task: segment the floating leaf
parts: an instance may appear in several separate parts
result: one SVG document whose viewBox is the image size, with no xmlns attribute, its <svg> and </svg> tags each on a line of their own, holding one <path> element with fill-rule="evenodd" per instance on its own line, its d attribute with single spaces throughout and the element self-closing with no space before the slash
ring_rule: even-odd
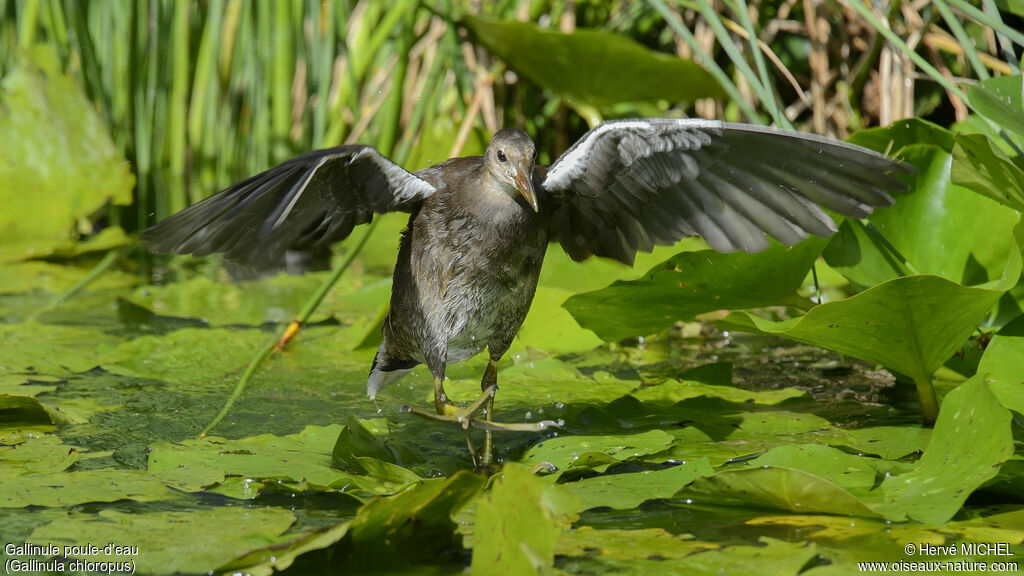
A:
<svg viewBox="0 0 1024 576">
<path fill-rule="evenodd" d="M 964 285 L 978 285 L 1000 278 L 1017 249 L 1012 230 L 1020 219 L 1015 211 L 954 183 L 951 176 L 955 163 L 950 153 L 932 145 L 915 145 L 904 149 L 901 159 L 917 167 L 918 171 L 912 183 L 912 192 L 898 195 L 895 205 L 872 214 L 870 221 L 910 264 L 903 266 L 879 240 L 858 223 L 846 221 L 823 253 L 827 263 L 859 286 L 872 286 L 909 273 L 934 274 Z"/>
<path fill-rule="evenodd" d="M 606 403 L 629 393 L 641 385 L 641 381 L 621 379 L 607 373 L 596 373 L 587 377 L 555 357 L 542 360 L 518 364 L 499 371 L 498 378 L 500 389 L 495 399 L 503 407 L 511 404 L 522 405 L 535 409 L 545 404 L 570 403 Z M 476 400 L 480 394 L 478 379 L 474 379 L 470 385 L 452 386 L 449 395 L 454 400 L 464 402 Z"/>
<path fill-rule="evenodd" d="M 635 391 L 631 395 L 639 400 L 646 402 L 676 402 L 701 396 L 711 396 L 735 403 L 742 403 L 747 402 L 766 405 L 776 404 L 797 398 L 807 398 L 807 392 L 791 388 L 783 388 L 775 390 L 748 390 L 731 386 L 712 385 L 699 382 L 686 380 L 678 381 L 674 380 Z"/>
<path fill-rule="evenodd" d="M 580 501 L 579 511 L 605 506 L 617 509 L 631 509 L 646 501 L 670 497 L 699 477 L 712 475 L 714 471 L 706 458 L 700 458 L 670 468 L 632 473 L 608 474 L 568 483 L 561 485 L 575 495 Z"/>
<path fill-rule="evenodd" d="M 61 555 L 95 562 L 134 562 L 134 571 L 142 574 L 165 575 L 182 573 L 195 574 L 211 572 L 224 563 L 224 559 L 237 556 L 253 548 L 280 541 L 280 536 L 294 521 L 295 517 L 290 511 L 271 508 L 219 507 L 205 510 L 132 513 L 104 510 L 96 514 L 75 513 L 36 529 L 29 540 L 39 545 L 77 546 L 92 545 L 100 547 L 100 554 L 91 554 L 87 551 Z M 121 547 L 132 547 L 119 553 L 106 547 L 108 543 Z M 128 567 L 117 572 L 132 572 L 133 568 Z"/>
<path fill-rule="evenodd" d="M 169 499 L 177 494 L 171 487 L 180 490 L 199 490 L 223 480 L 223 473 L 204 467 L 182 472 L 174 471 L 153 473 L 136 470 L 102 469 L 45 474 L 41 473 L 23 475 L 0 482 L 0 508 L 12 508 L 28 506 L 69 506 L 92 502 L 114 502 L 120 500 L 133 500 L 142 502 Z"/>
<path fill-rule="evenodd" d="M 409 482 L 419 480 L 411 471 L 406 478 L 393 482 L 389 479 L 373 478 L 331 468 L 331 450 L 342 429 L 339 424 L 325 427 L 308 426 L 298 434 L 279 436 L 267 434 L 235 440 L 209 436 L 196 440 L 187 440 L 175 443 L 157 442 L 152 445 L 149 456 L 149 470 L 153 472 L 172 470 L 215 469 L 226 475 L 243 477 L 249 481 L 283 481 L 307 487 L 311 484 L 325 489 L 330 486 L 339 491 L 349 491 L 364 495 L 393 494 Z M 256 496 L 255 489 L 249 497 Z"/>
<path fill-rule="evenodd" d="M 475 575 L 536 573 L 551 566 L 554 560 L 555 541 L 568 523 L 567 516 L 578 507 L 573 496 L 563 488 L 535 476 L 519 465 L 511 464 L 504 467 L 503 472 L 493 484 L 489 492 L 479 500 L 473 537 L 473 552 L 471 568 Z"/>
<path fill-rule="evenodd" d="M 58 437 L 50 436 L 45 436 L 40 438 L 32 438 L 20 443 L 10 446 L 0 446 L 0 477 L 5 482 L 18 482 L 14 477 L 25 474 L 50 474 L 63 471 L 70 467 L 78 458 L 78 451 L 75 447 L 63 445 Z"/>
<path fill-rule="evenodd" d="M 101 351 L 102 367 L 111 373 L 141 378 L 151 378 L 173 383 L 195 385 L 221 380 L 241 372 L 248 364 L 257 350 L 272 337 L 259 330 L 240 330 L 187 328 L 162 336 L 144 336 Z"/>
<path fill-rule="evenodd" d="M 1014 445 L 1010 426 L 1011 416 L 979 375 L 965 382 L 945 397 L 933 435 L 915 470 L 904 474 L 886 477 L 880 488 L 882 501 L 872 504 L 874 508 L 887 514 L 898 512 L 924 524 L 941 524 L 952 518 L 975 489 L 996 475 L 1001 464 L 1013 453 Z"/>
<path fill-rule="evenodd" d="M 811 309 L 806 315 L 783 322 L 773 322 L 746 312 L 733 312 L 719 323 L 720 327 L 783 336 L 877 363 L 910 376 L 917 384 L 930 383 L 932 375 L 963 343 L 985 317 L 1002 295 L 1002 291 L 965 287 L 935 276 L 910 276 L 887 281 L 846 300 L 827 303 Z"/>
<path fill-rule="evenodd" d="M 678 536 L 659 528 L 627 530 L 623 529 L 595 529 L 590 526 L 580 526 L 562 534 L 556 545 L 556 554 L 560 556 L 605 556 L 624 560 L 647 559 L 651 560 L 681 558 L 700 551 L 718 549 L 720 545 L 714 543 L 694 540 L 692 536 Z"/>
<path fill-rule="evenodd" d="M 351 524 L 347 538 L 348 546 L 336 552 L 336 558 L 356 560 L 361 565 L 379 567 L 383 565 L 404 564 L 412 560 L 434 558 L 457 547 L 452 516 L 477 495 L 483 486 L 484 478 L 469 471 L 460 471 L 445 479 L 425 480 L 394 496 L 379 498 L 363 506 Z"/>
<path fill-rule="evenodd" d="M 299 276 L 282 274 L 266 279 L 233 283 L 217 282 L 205 277 L 199 277 L 163 286 L 146 286 L 138 288 L 130 298 L 130 302 L 151 310 L 158 315 L 201 319 L 215 326 L 240 324 L 259 325 L 270 322 L 286 323 L 295 319 L 302 307 L 327 277 L 328 273 L 316 273 Z M 326 300 L 309 322 L 314 323 L 333 317 L 345 324 L 345 328 L 356 325 L 363 333 L 376 318 L 378 309 L 385 304 L 390 294 L 390 280 L 374 276 L 346 275 L 335 286 Z"/>
<path fill-rule="evenodd" d="M 29 396 L 5 394 L 0 394 L 0 427 L 19 427 L 24 425 L 43 424 L 49 424 L 53 423 L 51 416 L 36 398 Z"/>
<path fill-rule="evenodd" d="M 807 444 L 803 445 L 788 445 L 775 448 L 747 463 L 748 466 L 771 466 L 803 470 L 825 478 L 841 488 L 869 490 L 875 483 L 877 472 L 868 459 L 852 455 L 830 447 L 816 444 Z"/>
<path fill-rule="evenodd" d="M 682 557 L 668 557 L 638 558 L 625 555 L 620 556 L 604 555 L 573 557 L 573 567 L 581 573 L 606 574 L 656 574 L 670 576 L 712 575 L 723 574 L 756 574 L 770 576 L 790 576 L 798 573 L 818 555 L 819 549 L 816 544 L 804 542 L 788 542 L 762 536 L 757 545 L 726 545 L 715 549 L 708 543 L 699 542 L 685 543 L 683 550 L 694 552 Z"/>
<path fill-rule="evenodd" d="M 1022 79 L 1021 74 L 989 78 L 969 87 L 968 94 L 973 108 L 990 121 L 1001 127 L 1016 133 L 1019 137 L 1024 137 L 1024 106 L 1022 106 Z"/>
<path fill-rule="evenodd" d="M 0 262 L 46 256 L 55 250 L 71 245 L 76 238 L 76 228 L 106 203 L 130 204 L 134 180 L 127 163 L 114 145 L 102 121 L 75 82 L 61 70 L 55 54 L 37 49 L 31 60 L 25 58 L 2 80 L 2 105 L 0 109 L 0 132 L 5 136 L 0 142 L 0 203 L 4 208 L 0 217 L 0 229 L 4 229 L 4 240 L 0 247 Z"/>
<path fill-rule="evenodd" d="M 730 469 L 721 471 L 712 476 L 698 479 L 690 486 L 679 494 L 700 503 L 715 504 L 752 505 L 804 513 L 822 513 L 877 517 L 877 513 L 849 491 L 836 485 L 821 475 L 797 469 L 773 466 Z M 901 519 L 897 514 L 891 519 Z"/>
<path fill-rule="evenodd" d="M 984 378 L 989 388 L 1003 406 L 1024 416 L 1024 316 L 1020 316 L 1004 326 L 991 340 L 983 355 L 978 368 L 978 374 Z"/>
<path fill-rule="evenodd" d="M 560 436 L 545 440 L 532 447 L 522 459 L 522 462 L 532 466 L 546 461 L 560 469 L 564 469 L 574 464 L 582 455 L 592 452 L 600 452 L 621 461 L 657 453 L 666 449 L 673 442 L 673 437 L 662 430 L 653 430 L 643 433 L 625 436 Z"/>
<path fill-rule="evenodd" d="M 641 279 L 633 281 L 617 281 L 602 290 L 580 294 L 569 298 L 564 305 L 582 326 L 594 331 L 602 338 L 609 341 L 657 332 L 680 320 L 688 320 L 699 314 L 720 309 L 740 309 L 782 304 L 792 301 L 805 276 L 827 241 L 813 237 L 790 248 L 775 243 L 766 251 L 756 254 L 736 253 L 724 254 L 709 250 L 680 253 L 648 271 Z"/>
<path fill-rule="evenodd" d="M 993 145 L 992 141 L 984 134 L 957 134 L 955 143 L 951 173 L 951 179 L 956 184 L 988 197 L 1003 205 L 1024 212 L 1024 171 L 1014 163 L 1004 157 Z"/>
<path fill-rule="evenodd" d="M 32 322 L 14 324 L 0 324 L 0 373 L 5 374 L 32 374 L 59 375 L 90 370 L 99 364 L 95 347 L 119 343 L 123 340 L 95 329 L 72 326 L 55 326 Z"/>
</svg>

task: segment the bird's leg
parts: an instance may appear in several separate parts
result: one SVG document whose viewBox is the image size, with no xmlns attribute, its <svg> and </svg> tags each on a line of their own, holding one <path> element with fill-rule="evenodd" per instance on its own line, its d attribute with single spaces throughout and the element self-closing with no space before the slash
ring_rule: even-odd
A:
<svg viewBox="0 0 1024 576">
<path fill-rule="evenodd" d="M 519 432 L 539 432 L 561 424 L 549 420 L 533 423 L 501 423 L 492 421 L 494 395 L 497 389 L 497 379 L 496 374 L 497 358 L 491 358 L 481 383 L 482 393 L 478 399 L 464 409 L 457 408 L 446 395 L 443 385 L 444 373 L 444 365 L 440 363 L 439 370 L 430 370 L 434 376 L 434 412 L 408 405 L 403 407 L 404 411 L 431 420 L 458 425 L 464 431 L 474 465 L 479 469 L 488 467 L 493 461 L 492 431 Z M 470 434 L 471 427 L 485 430 L 485 440 L 483 452 L 478 459 Z"/>
<path fill-rule="evenodd" d="M 494 396 L 497 390 L 497 381 L 496 368 L 498 359 L 490 357 L 481 382 L 482 397 L 477 401 L 483 400 L 485 406 L 481 413 L 484 420 L 491 420 L 493 417 Z M 486 429 L 485 431 L 484 446 L 478 467 L 485 467 L 490 466 L 493 460 L 492 434 L 492 430 Z"/>
</svg>

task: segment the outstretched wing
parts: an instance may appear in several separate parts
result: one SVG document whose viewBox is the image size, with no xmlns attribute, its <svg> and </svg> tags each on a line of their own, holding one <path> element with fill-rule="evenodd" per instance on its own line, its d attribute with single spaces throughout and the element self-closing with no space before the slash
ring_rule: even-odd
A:
<svg viewBox="0 0 1024 576">
<path fill-rule="evenodd" d="M 764 127 L 695 119 L 657 119 L 607 121 L 586 134 L 550 166 L 542 186 L 557 206 L 552 213 L 551 233 L 575 261 L 596 255 L 632 263 L 637 250 L 650 251 L 654 245 L 670 245 L 689 235 L 701 235 L 715 250 L 757 252 L 769 246 L 765 233 L 790 246 L 812 234 L 826 237 L 838 229 L 821 206 L 857 219 L 869 215 L 874 207 L 891 205 L 893 200 L 887 191 L 906 189 L 906 184 L 891 173 L 911 172 L 913 168 L 861 147 L 809 134 L 790 133 Z"/>
<path fill-rule="evenodd" d="M 174 252 L 201 255 L 222 251 L 227 259 L 257 267 L 276 266 L 287 250 L 308 250 L 324 246 L 347 237 L 356 225 L 369 222 L 373 214 L 399 210 L 409 211 L 423 199 L 437 190 L 433 185 L 411 174 L 369 146 L 350 145 L 309 152 L 232 186 L 179 212 L 145 231 L 142 236 L 154 252 Z"/>
</svg>

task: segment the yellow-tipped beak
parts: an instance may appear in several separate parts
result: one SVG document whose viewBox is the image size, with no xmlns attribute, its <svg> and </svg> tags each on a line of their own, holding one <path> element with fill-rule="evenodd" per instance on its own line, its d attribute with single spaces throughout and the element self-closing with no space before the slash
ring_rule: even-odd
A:
<svg viewBox="0 0 1024 576">
<path fill-rule="evenodd" d="M 515 177 L 516 188 L 528 202 L 535 212 L 539 212 L 539 209 L 531 178 L 529 173 L 522 169 L 519 169 Z"/>
</svg>

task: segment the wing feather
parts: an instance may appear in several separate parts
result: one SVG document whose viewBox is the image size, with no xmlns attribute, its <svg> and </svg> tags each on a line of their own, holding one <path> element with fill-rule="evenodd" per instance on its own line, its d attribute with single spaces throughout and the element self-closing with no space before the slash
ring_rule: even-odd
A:
<svg viewBox="0 0 1024 576">
<path fill-rule="evenodd" d="M 587 133 L 549 167 L 541 185 L 554 204 L 550 230 L 573 259 L 580 260 L 595 254 L 631 263 L 637 250 L 650 250 L 654 245 L 671 244 L 688 235 L 699 234 L 716 250 L 757 252 L 769 246 L 766 234 L 786 244 L 798 243 L 809 235 L 828 236 L 837 228 L 823 207 L 851 217 L 865 217 L 876 207 L 892 204 L 891 191 L 906 189 L 906 184 L 894 174 L 912 172 L 911 167 L 855 145 L 813 135 L 785 132 L 765 127 L 692 119 L 657 119 L 608 121 Z"/>
<path fill-rule="evenodd" d="M 229 260 L 260 268 L 273 267 L 281 263 L 287 250 L 306 250 L 325 246 L 347 237 L 356 226 L 370 221 L 374 213 L 411 210 L 421 201 L 436 191 L 436 186 L 408 172 L 369 146 L 341 146 L 304 154 L 241 182 L 187 208 L 145 231 L 143 237 L 152 251 L 186 253 L 201 255 L 222 251 Z"/>
</svg>

